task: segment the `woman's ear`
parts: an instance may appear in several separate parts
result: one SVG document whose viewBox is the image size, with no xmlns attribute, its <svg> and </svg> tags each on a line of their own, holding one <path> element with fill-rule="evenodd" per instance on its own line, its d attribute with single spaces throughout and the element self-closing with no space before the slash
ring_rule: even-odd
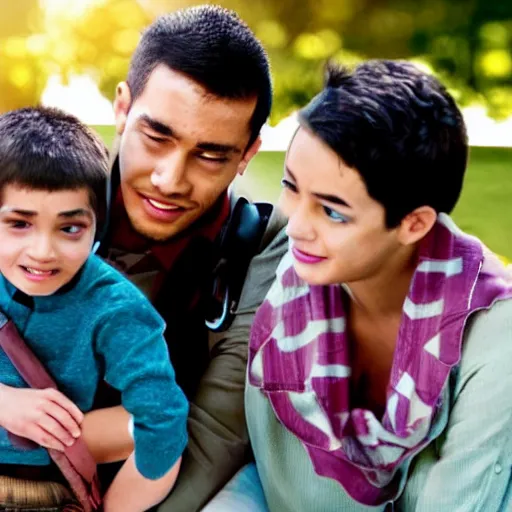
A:
<svg viewBox="0 0 512 512">
<path fill-rule="evenodd" d="M 402 220 L 398 229 L 398 241 L 404 245 L 411 245 L 423 239 L 433 227 L 437 219 L 437 213 L 433 208 L 426 206 L 422 206 L 407 215 Z"/>
</svg>

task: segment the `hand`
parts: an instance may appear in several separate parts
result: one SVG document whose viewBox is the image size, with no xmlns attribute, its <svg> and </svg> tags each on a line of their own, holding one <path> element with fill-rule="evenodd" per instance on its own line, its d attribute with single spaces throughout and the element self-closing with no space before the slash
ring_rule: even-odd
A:
<svg viewBox="0 0 512 512">
<path fill-rule="evenodd" d="M 46 448 L 52 448 L 63 452 L 66 446 L 71 446 L 81 434 L 80 425 L 83 419 L 83 414 L 74 403 L 57 390 L 50 388 L 41 390 L 9 387 L 4 385 L 0 385 L 0 426 L 4 428 L 11 433 L 30 440 Z"/>
</svg>

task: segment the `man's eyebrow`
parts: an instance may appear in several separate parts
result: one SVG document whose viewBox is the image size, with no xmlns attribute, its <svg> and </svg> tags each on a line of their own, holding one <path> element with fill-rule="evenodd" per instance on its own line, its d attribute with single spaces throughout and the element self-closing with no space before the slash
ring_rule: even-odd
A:
<svg viewBox="0 0 512 512">
<path fill-rule="evenodd" d="M 146 114 L 141 114 L 139 117 L 139 121 L 147 125 L 151 130 L 160 134 L 167 137 L 176 136 L 175 132 L 173 131 L 171 127 L 157 120 L 152 118 Z"/>
<path fill-rule="evenodd" d="M 78 209 L 77 209 L 66 211 L 59 212 L 58 216 L 60 217 L 69 218 L 80 217 L 84 216 L 90 218 L 88 219 L 92 219 L 93 217 L 92 213 L 87 209 L 80 208 Z"/>
<path fill-rule="evenodd" d="M 177 132 L 170 126 L 157 120 L 152 118 L 147 114 L 140 114 L 139 121 L 145 124 L 153 131 L 167 137 L 173 137 L 177 139 L 180 138 Z M 210 142 L 199 142 L 196 146 L 197 149 L 204 151 L 208 151 L 220 153 L 242 153 L 241 149 L 233 145 Z"/>
<path fill-rule="evenodd" d="M 242 153 L 241 149 L 233 145 L 222 144 L 218 143 L 210 142 L 199 142 L 196 147 L 203 151 L 219 153 Z"/>
<path fill-rule="evenodd" d="M 335 204 L 350 208 L 352 208 L 349 203 L 348 203 L 343 199 L 337 196 L 328 194 L 313 193 L 313 195 L 319 199 Z M 291 177 L 294 182 L 297 181 L 293 173 L 288 166 L 285 166 L 286 173 Z"/>
</svg>

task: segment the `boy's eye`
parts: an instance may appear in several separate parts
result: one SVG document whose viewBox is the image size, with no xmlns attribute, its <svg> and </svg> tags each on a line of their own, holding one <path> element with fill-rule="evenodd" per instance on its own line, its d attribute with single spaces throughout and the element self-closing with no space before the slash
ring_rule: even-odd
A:
<svg viewBox="0 0 512 512">
<path fill-rule="evenodd" d="M 330 219 L 335 222 L 340 223 L 345 223 L 349 221 L 349 218 L 334 210 L 326 206 L 323 206 L 324 211 L 329 218 Z"/>
<path fill-rule="evenodd" d="M 67 234 L 74 235 L 76 235 L 82 232 L 83 228 L 83 226 L 73 225 L 69 225 L 71 226 L 66 226 L 60 229 Z"/>
<path fill-rule="evenodd" d="M 28 228 L 30 225 L 28 222 L 20 220 L 12 220 L 14 221 L 9 221 L 9 226 L 14 229 L 20 230 Z"/>
<path fill-rule="evenodd" d="M 297 188 L 295 184 L 294 184 L 288 180 L 283 178 L 281 181 L 281 183 L 282 187 L 287 189 L 293 192 L 297 192 Z"/>
</svg>

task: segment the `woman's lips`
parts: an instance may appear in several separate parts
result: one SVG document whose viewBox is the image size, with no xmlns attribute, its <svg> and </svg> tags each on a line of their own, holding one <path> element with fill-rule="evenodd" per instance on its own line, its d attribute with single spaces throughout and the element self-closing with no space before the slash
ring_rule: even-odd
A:
<svg viewBox="0 0 512 512">
<path fill-rule="evenodd" d="M 327 259 L 327 258 L 314 255 L 304 252 L 293 246 L 292 249 L 292 253 L 295 259 L 300 262 L 306 264 L 314 264 L 319 263 Z"/>
</svg>

